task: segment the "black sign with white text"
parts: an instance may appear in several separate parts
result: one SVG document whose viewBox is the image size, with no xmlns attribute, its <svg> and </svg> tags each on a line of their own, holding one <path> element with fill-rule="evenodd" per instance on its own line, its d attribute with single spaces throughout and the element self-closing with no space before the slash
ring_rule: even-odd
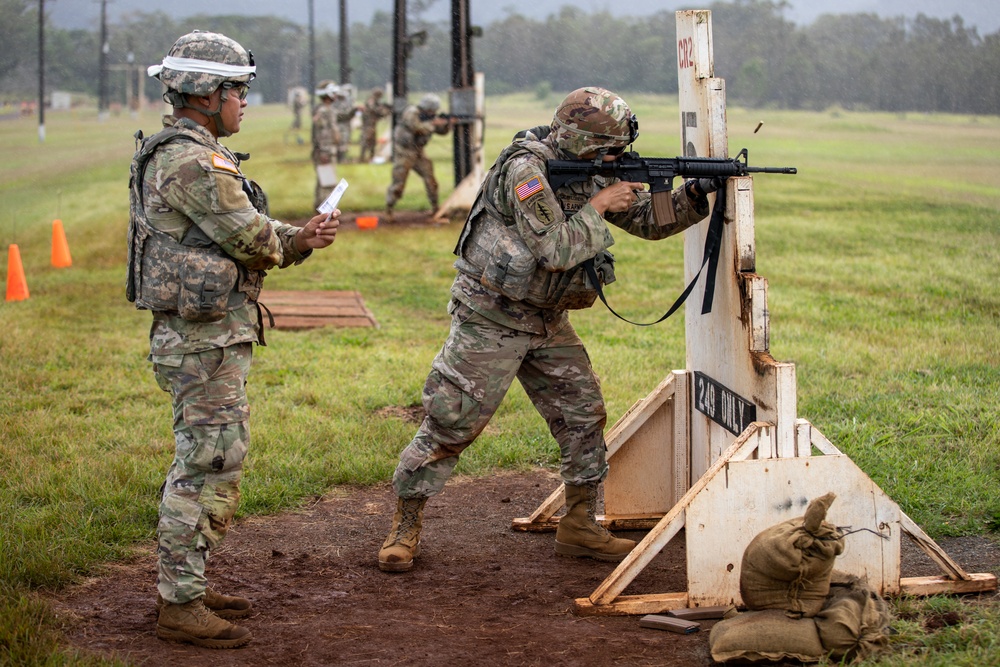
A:
<svg viewBox="0 0 1000 667">
<path fill-rule="evenodd" d="M 749 424 L 756 420 L 756 406 L 731 390 L 700 372 L 695 371 L 694 400 L 696 409 L 735 435 L 739 435 Z"/>
</svg>

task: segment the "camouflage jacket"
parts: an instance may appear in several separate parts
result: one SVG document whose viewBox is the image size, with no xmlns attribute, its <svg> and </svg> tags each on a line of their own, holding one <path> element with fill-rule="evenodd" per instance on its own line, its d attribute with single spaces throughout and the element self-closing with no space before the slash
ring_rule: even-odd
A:
<svg viewBox="0 0 1000 667">
<path fill-rule="evenodd" d="M 392 110 L 391 106 L 385 103 L 381 102 L 380 98 L 370 96 L 365 102 L 361 110 L 362 128 L 375 128 L 379 120 L 390 115 Z"/>
<path fill-rule="evenodd" d="M 312 134 L 313 160 L 324 157 L 335 161 L 337 148 L 341 138 L 336 119 L 336 112 L 332 105 L 328 105 L 321 102 L 315 109 L 312 120 Z"/>
<path fill-rule="evenodd" d="M 164 127 L 176 126 L 197 137 L 197 141 L 177 140 L 161 145 L 149 160 L 142 183 L 145 216 L 150 226 L 180 241 L 195 225 L 237 263 L 253 272 L 300 263 L 309 253 L 299 253 L 293 241 L 299 228 L 270 218 L 254 209 L 244 188 L 245 178 L 239 168 L 239 159 L 201 127 L 190 120 L 164 116 Z M 150 336 L 151 356 L 187 354 L 244 342 L 259 342 L 262 338 L 256 302 L 247 302 L 244 306 L 228 312 L 222 320 L 208 323 L 188 321 L 171 312 L 154 311 Z"/>
<path fill-rule="evenodd" d="M 641 238 L 659 240 L 680 232 L 705 218 L 709 212 L 703 202 L 691 201 L 682 185 L 671 193 L 674 215 L 672 220 L 658 220 L 654 217 L 650 192 L 639 192 L 635 203 L 626 211 L 601 216 L 589 201 L 599 190 L 613 183 L 614 179 L 595 177 L 584 183 L 574 183 L 554 191 L 546 179 L 546 159 L 565 159 L 555 146 L 551 136 L 540 141 L 530 132 L 526 138 L 516 141 L 491 169 L 484 182 L 456 250 L 461 257 L 463 240 L 490 210 L 515 230 L 531 252 L 539 270 L 556 273 L 568 271 L 610 247 L 614 242 L 607 225 L 609 223 Z M 567 320 L 566 310 L 538 308 L 522 301 L 512 300 L 483 285 L 482 281 L 460 269 L 452 288 L 452 296 L 487 318 L 510 328 L 537 334 L 558 330 Z M 461 269 L 461 259 L 455 266 Z"/>
<path fill-rule="evenodd" d="M 432 119 L 423 120 L 420 111 L 415 105 L 409 105 L 402 113 L 394 130 L 393 137 L 394 147 L 400 149 L 411 151 L 416 150 L 422 150 L 429 142 L 432 134 L 436 131 Z"/>
</svg>

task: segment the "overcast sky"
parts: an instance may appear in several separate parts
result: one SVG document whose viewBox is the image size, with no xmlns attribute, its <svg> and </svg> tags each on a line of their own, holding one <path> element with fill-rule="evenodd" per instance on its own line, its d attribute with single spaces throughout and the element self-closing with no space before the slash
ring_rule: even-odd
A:
<svg viewBox="0 0 1000 667">
<path fill-rule="evenodd" d="M 977 27 L 980 35 L 992 34 L 1000 30 L 1000 0 L 838 0 L 834 3 L 829 0 L 787 0 L 791 8 L 785 12 L 785 18 L 800 25 L 809 24 L 822 13 L 875 13 L 882 17 L 913 16 L 920 13 L 936 18 L 948 19 L 957 14 L 962 17 L 966 25 Z M 689 3 L 672 0 L 587 0 L 534 0 L 529 3 L 516 3 L 505 0 L 470 0 L 472 23 L 485 25 L 512 12 L 541 19 L 556 12 L 562 5 L 573 4 L 586 11 L 605 11 L 620 15 L 643 16 L 657 11 L 699 7 Z M 243 13 L 253 15 L 276 15 L 304 25 L 308 18 L 308 0 L 244 0 L 230 4 L 207 3 L 202 0 L 107 0 L 107 12 L 112 22 L 126 12 L 145 11 L 162 11 L 179 17 L 201 14 Z M 98 29 L 101 0 L 46 0 L 44 8 L 56 27 Z M 368 23 L 376 9 L 392 13 L 394 0 L 347 0 L 348 22 Z M 339 24 L 339 0 L 313 0 L 317 24 L 337 31 Z M 430 20 L 445 20 L 450 10 L 452 0 L 436 0 L 423 18 Z"/>
</svg>

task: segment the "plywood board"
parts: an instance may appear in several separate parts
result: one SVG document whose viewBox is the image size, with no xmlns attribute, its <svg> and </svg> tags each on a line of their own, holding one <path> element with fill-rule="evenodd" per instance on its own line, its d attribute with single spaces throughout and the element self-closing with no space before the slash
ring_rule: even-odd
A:
<svg viewBox="0 0 1000 667">
<path fill-rule="evenodd" d="M 772 525 L 803 515 L 810 501 L 831 491 L 838 495 L 828 513 L 827 520 L 850 534 L 845 537 L 845 551 L 836 559 L 835 568 L 864 578 L 883 595 L 899 593 L 900 527 L 901 513 L 897 505 L 862 471 L 846 455 L 801 458 L 730 461 L 724 474 L 716 476 L 690 504 L 687 514 L 686 536 L 690 603 L 699 606 L 742 604 L 738 587 L 743 551 L 756 535 Z"/>
</svg>

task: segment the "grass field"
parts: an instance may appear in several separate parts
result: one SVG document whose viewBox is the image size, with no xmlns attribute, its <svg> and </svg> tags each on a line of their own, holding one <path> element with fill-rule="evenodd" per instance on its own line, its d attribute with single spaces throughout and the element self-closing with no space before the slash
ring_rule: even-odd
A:
<svg viewBox="0 0 1000 667">
<path fill-rule="evenodd" d="M 797 166 L 799 176 L 763 176 L 755 180 L 757 271 L 768 279 L 772 355 L 796 364 L 799 412 L 845 452 L 933 536 L 1000 534 L 1000 164 L 1000 117 L 765 111 L 729 108 L 730 147 L 749 149 L 751 164 Z M 168 397 L 157 388 L 147 364 L 149 315 L 135 310 L 123 295 L 128 171 L 135 129 L 156 132 L 157 113 L 97 121 L 93 108 L 47 115 L 47 141 L 39 143 L 34 118 L 0 119 L 0 243 L 19 247 L 31 296 L 0 307 L 0 665 L 97 664 L 59 648 L 58 626 L 33 591 L 58 588 L 95 572 L 153 537 L 157 491 L 173 454 Z M 255 437 L 245 480 L 241 516 L 289 509 L 337 484 L 386 482 L 413 426 L 373 414 L 385 406 L 417 404 L 429 364 L 447 332 L 446 304 L 458 224 L 439 227 L 343 232 L 334 246 L 297 267 L 269 275 L 271 289 L 359 289 L 381 328 L 268 333 L 269 346 L 257 349 L 249 387 Z M 649 328 L 630 327 L 598 307 L 572 316 L 602 379 L 612 421 L 684 361 L 683 317 Z M 280 106 L 248 107 L 242 131 L 226 145 L 253 155 L 244 170 L 267 189 L 275 217 L 288 220 L 307 218 L 314 188 L 308 149 L 286 133 L 292 114 Z M 681 239 L 652 244 L 617 234 L 618 281 L 608 291 L 616 310 L 637 321 L 658 318 L 683 286 Z M 463 457 L 458 472 L 481 476 L 497 469 L 558 465 L 557 448 L 522 391 L 515 387 L 480 442 Z M 887 665 L 996 665 L 1000 611 L 988 606 L 968 609 L 969 622 L 946 638 L 923 638 L 918 621 L 903 623 Z M 487 159 L 491 161 L 515 131 L 548 120 L 557 100 L 516 95 L 487 99 Z M 630 96 L 640 120 L 642 154 L 678 155 L 676 102 L 666 97 Z M 343 210 L 379 210 L 390 178 L 387 165 L 344 165 L 339 172 L 351 182 Z M 63 221 L 74 261 L 70 269 L 49 267 L 52 219 Z M 451 140 L 437 138 L 429 148 L 445 193 L 451 184 Z M 421 183 L 412 176 L 400 209 L 425 207 Z M 899 602 L 922 610 L 963 602 L 947 598 Z"/>
</svg>

